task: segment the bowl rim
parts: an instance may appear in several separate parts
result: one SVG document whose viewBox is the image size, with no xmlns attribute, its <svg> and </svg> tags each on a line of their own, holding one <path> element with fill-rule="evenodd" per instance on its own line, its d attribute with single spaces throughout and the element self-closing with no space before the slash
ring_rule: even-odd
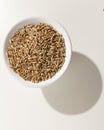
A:
<svg viewBox="0 0 104 130">
<path fill-rule="evenodd" d="M 64 74 L 67 69 L 69 64 L 70 64 L 71 60 L 72 52 L 72 47 L 71 40 L 68 33 L 64 27 L 60 23 L 53 19 L 44 17 L 32 17 L 24 19 L 23 19 L 19 21 L 11 27 L 7 33 L 4 41 L 3 52 L 5 65 L 10 74 L 16 78 L 13 79 L 15 79 L 22 84 L 26 86 L 37 88 L 41 88 L 47 86 L 48 86 L 56 81 Z M 69 60 L 67 60 L 66 68 L 64 68 L 64 71 L 62 71 L 63 67 L 66 62 L 66 58 L 65 56 L 65 61 L 63 65 L 59 71 L 51 78 L 47 80 L 37 83 L 34 83 L 30 81 L 26 81 L 11 69 L 8 64 L 8 60 L 6 54 L 6 49 L 8 44 L 7 42 L 13 34 L 14 33 L 19 29 L 24 26 L 30 24 L 28 23 L 32 24 L 28 21 L 34 21 L 35 23 L 35 20 L 40 20 L 47 21 L 46 23 L 51 25 L 57 30 L 53 25 L 53 23 L 57 25 L 56 26 L 58 25 L 60 27 L 67 37 L 69 45 L 70 51 L 70 55 Z M 63 37 L 65 36 L 62 33 Z M 58 32 L 60 33 L 59 30 Z M 61 74 L 60 72 L 61 70 Z M 58 73 L 58 77 L 57 75 Z M 66 46 L 66 43 L 65 44 Z M 66 49 L 67 51 L 67 48 Z"/>
</svg>

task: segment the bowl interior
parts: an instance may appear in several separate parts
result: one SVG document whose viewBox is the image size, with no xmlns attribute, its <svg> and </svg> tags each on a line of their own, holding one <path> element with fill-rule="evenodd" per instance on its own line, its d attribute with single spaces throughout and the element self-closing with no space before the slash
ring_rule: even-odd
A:
<svg viewBox="0 0 104 130">
<path fill-rule="evenodd" d="M 6 65 L 10 73 L 11 71 L 12 75 L 24 85 L 32 87 L 41 87 L 46 86 L 52 83 L 61 77 L 62 75 L 65 71 L 68 66 L 69 63 L 71 58 L 71 45 L 69 37 L 64 28 L 59 24 L 55 21 L 51 19 L 47 18 L 29 18 L 31 19 L 27 19 L 21 22 L 20 22 L 13 27 L 9 32 L 6 38 L 4 48 L 4 57 Z M 44 81 L 37 83 L 33 83 L 29 81 L 26 81 L 23 79 L 11 69 L 10 69 L 8 65 L 8 61 L 6 55 L 6 51 L 8 43 L 8 42 L 10 38 L 17 30 L 26 25 L 31 24 L 35 24 L 37 23 L 46 23 L 52 25 L 59 33 L 63 35 L 65 41 L 66 49 L 66 54 L 65 61 L 62 67 L 55 75 L 55 76 L 52 77 L 52 78 L 45 81 Z"/>
</svg>

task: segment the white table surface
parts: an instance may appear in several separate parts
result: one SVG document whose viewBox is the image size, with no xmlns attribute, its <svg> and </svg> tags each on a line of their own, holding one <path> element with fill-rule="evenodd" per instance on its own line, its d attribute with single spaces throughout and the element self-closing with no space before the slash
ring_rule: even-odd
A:
<svg viewBox="0 0 104 130">
<path fill-rule="evenodd" d="M 104 73 L 104 10 L 104 0 L 0 0 L 0 130 L 104 130 L 104 91 L 103 87 Z M 50 17 L 60 22 L 67 30 L 70 36 L 73 48 L 72 62 L 63 77 L 54 84 L 43 89 L 30 88 L 22 85 L 17 82 L 8 72 L 4 65 L 3 60 L 3 50 L 5 37 L 11 27 L 19 21 L 25 18 L 31 17 L 36 16 Z"/>
</svg>

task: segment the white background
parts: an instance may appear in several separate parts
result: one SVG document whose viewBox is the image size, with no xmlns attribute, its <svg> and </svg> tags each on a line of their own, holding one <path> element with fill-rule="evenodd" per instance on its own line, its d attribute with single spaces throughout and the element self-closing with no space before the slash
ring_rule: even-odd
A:
<svg viewBox="0 0 104 130">
<path fill-rule="evenodd" d="M 104 130 L 104 93 L 103 89 L 104 71 L 104 10 L 104 0 L 0 0 L 0 130 L 63 130 Z M 9 74 L 4 65 L 3 60 L 3 49 L 5 37 L 11 27 L 19 21 L 25 18 L 36 16 L 50 17 L 58 21 L 65 27 L 68 32 L 70 36 L 74 52 L 72 58 L 72 62 L 70 70 L 67 70 L 67 74 L 63 76 L 61 80 L 57 81 L 57 83 L 50 86 L 49 85 L 50 89 L 46 88 L 44 90 L 32 88 L 27 87 L 20 84 Z M 65 86 L 67 86 L 69 91 L 64 90 Z M 78 51 L 80 53 L 74 53 Z M 71 73 L 70 77 L 68 73 Z M 57 90 L 54 90 L 56 86 Z"/>
</svg>

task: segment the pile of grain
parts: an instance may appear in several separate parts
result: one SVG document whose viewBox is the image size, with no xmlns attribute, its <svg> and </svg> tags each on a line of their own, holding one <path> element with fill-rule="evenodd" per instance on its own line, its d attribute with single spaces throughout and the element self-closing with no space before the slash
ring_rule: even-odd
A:
<svg viewBox="0 0 104 130">
<path fill-rule="evenodd" d="M 25 26 L 22 28 L 21 28 L 16 32 L 13 35 L 10 39 L 8 45 L 6 54 L 7 54 L 8 61 L 11 68 L 17 73 L 25 80 L 27 80 L 36 83 L 47 80 L 47 79 L 51 78 L 60 70 L 63 65 L 65 61 L 66 52 L 64 40 L 63 36 L 56 31 L 52 26 L 45 23 L 40 23 L 38 24 L 32 24 Z"/>
</svg>

